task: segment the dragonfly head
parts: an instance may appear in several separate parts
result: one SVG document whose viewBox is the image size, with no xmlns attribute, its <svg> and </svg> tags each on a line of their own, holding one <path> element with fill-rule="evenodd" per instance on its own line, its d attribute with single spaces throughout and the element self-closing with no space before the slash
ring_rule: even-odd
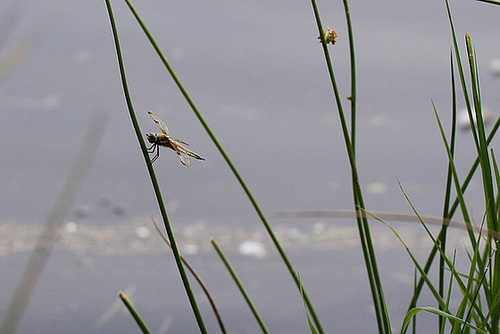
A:
<svg viewBox="0 0 500 334">
<path fill-rule="evenodd" d="M 148 141 L 151 143 L 156 143 L 157 141 L 157 134 L 155 133 L 148 133 L 146 136 Z"/>
</svg>

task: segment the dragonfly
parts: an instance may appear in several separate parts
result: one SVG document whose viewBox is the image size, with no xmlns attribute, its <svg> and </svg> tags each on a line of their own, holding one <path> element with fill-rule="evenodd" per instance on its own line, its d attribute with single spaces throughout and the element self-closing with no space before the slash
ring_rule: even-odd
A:
<svg viewBox="0 0 500 334">
<path fill-rule="evenodd" d="M 155 162 L 159 156 L 160 152 L 160 146 L 166 147 L 171 149 L 175 151 L 179 158 L 181 163 L 188 168 L 190 168 L 190 157 L 194 158 L 198 160 L 205 160 L 204 158 L 186 148 L 185 146 L 189 146 L 189 144 L 183 141 L 170 137 L 168 128 L 165 122 L 164 122 L 156 115 L 151 111 L 147 111 L 150 116 L 160 129 L 162 133 L 161 134 L 153 133 L 148 133 L 146 136 L 148 141 L 152 144 L 147 150 L 151 154 L 155 153 L 154 157 L 151 159 L 151 163 Z"/>
</svg>

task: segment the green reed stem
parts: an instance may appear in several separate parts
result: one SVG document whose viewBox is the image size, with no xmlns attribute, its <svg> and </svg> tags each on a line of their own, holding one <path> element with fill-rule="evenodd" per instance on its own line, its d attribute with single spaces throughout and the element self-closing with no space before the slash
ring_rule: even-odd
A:
<svg viewBox="0 0 500 334">
<path fill-rule="evenodd" d="M 451 80 L 452 94 L 451 92 L 452 100 L 452 119 L 450 145 L 450 153 L 452 157 L 454 157 L 456 132 L 457 126 L 456 94 L 453 57 L 453 54 L 450 49 L 450 66 Z M 445 196 L 443 208 L 443 219 L 448 216 L 449 208 L 451 202 L 452 180 L 453 175 L 451 169 L 453 168 L 449 162 L 447 172 L 447 179 L 445 189 Z M 444 296 L 445 282 L 445 269 L 444 265 L 445 261 L 441 254 L 439 265 L 439 292 L 442 297 Z M 436 248 L 438 245 L 442 250 L 446 249 L 447 224 L 443 224 L 443 232 L 439 236 L 439 244 L 435 244 Z M 438 326 L 441 333 L 444 329 L 445 320 L 444 317 L 440 317 Z"/>
<path fill-rule="evenodd" d="M 159 185 L 147 151 L 147 148 L 140 129 L 134 110 L 128 87 L 118 34 L 110 2 L 110 0 L 105 0 L 108 11 L 109 18 L 111 26 L 119 65 L 120 74 L 124 93 L 130 117 L 145 160 L 160 210 L 171 246 L 174 257 L 185 289 L 201 333 L 207 333 L 201 314 L 198 307 L 182 262 L 178 248 L 162 197 Z"/>
<path fill-rule="evenodd" d="M 214 239 L 212 238 L 210 241 L 215 250 L 233 279 L 250 309 L 252 313 L 257 321 L 263 333 L 269 334 L 269 331 L 266 326 L 264 322 L 245 289 L 239 278 L 233 269 L 229 261 L 224 254 Z"/>
<path fill-rule="evenodd" d="M 344 7 L 348 28 L 350 52 L 351 70 L 351 93 L 350 97 L 351 103 L 351 135 L 349 132 L 339 92 L 337 86 L 330 55 L 328 50 L 318 9 L 315 0 L 311 0 L 316 21 L 325 58 L 340 121 L 345 144 L 351 169 L 352 184 L 355 207 L 357 213 L 357 220 L 359 235 L 373 299 L 377 321 L 379 333 L 391 333 L 389 318 L 387 312 L 384 296 L 377 265 L 375 254 L 368 222 L 364 211 L 365 207 L 356 164 L 355 153 L 355 120 L 356 92 L 354 44 L 352 34 L 352 28 L 350 22 L 350 12 L 348 7 L 347 0 L 344 0 Z"/>
<path fill-rule="evenodd" d="M 298 288 L 301 286 L 296 272 L 284 251 L 263 213 L 254 197 L 236 168 L 213 133 L 180 81 L 147 28 L 129 0 L 125 0 L 132 13 L 141 27 L 146 36 L 153 47 L 180 91 L 203 127 L 213 142 L 238 181 L 248 198 L 264 226 Z M 320 333 L 324 333 L 320 321 L 308 296 L 304 290 L 304 296 L 311 315 Z"/>
</svg>

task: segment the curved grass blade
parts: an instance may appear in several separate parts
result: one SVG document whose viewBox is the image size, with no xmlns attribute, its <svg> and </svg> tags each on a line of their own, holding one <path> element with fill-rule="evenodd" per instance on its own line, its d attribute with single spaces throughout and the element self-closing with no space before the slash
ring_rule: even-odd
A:
<svg viewBox="0 0 500 334">
<path fill-rule="evenodd" d="M 181 259 L 191 273 L 193 275 L 204 292 L 206 296 L 209 301 L 219 324 L 220 329 L 223 334 L 227 333 L 219 311 L 212 296 L 207 287 L 200 276 L 181 253 Z M 170 243 L 168 238 L 160 228 L 152 215 L 151 218 L 157 231 L 168 246 L 171 247 Z"/>
<path fill-rule="evenodd" d="M 136 136 L 139 142 L 140 146 L 151 180 L 168 237 L 171 244 L 172 252 L 188 298 L 199 328 L 202 333 L 207 333 L 207 331 L 193 293 L 186 273 L 184 268 L 173 232 L 162 197 L 160 189 L 148 152 L 144 139 L 137 120 L 128 88 L 124 65 L 121 50 L 118 34 L 110 2 L 110 0 L 105 0 L 112 31 L 122 84 L 128 110 Z"/>
<path fill-rule="evenodd" d="M 461 275 L 455 270 L 454 262 L 450 261 L 445 252 L 444 248 L 439 244 L 439 240 L 435 238 L 425 224 L 421 220 L 421 224 L 437 249 L 438 249 L 444 262 L 451 272 L 450 279 L 454 277 L 458 284 L 460 289 L 464 296 L 455 316 L 460 318 L 464 316 L 467 306 L 471 305 L 470 311 L 465 320 L 467 320 L 472 313 L 472 309 L 476 310 L 478 315 L 481 319 L 475 323 L 484 322 L 484 316 L 481 315 L 481 310 L 480 306 L 476 304 L 476 302 L 480 287 L 487 269 L 483 273 L 475 292 L 471 293 L 473 285 L 476 281 L 474 278 L 474 274 L 476 265 L 480 259 L 479 242 L 481 238 L 481 233 L 478 233 L 478 239 L 475 244 L 474 254 L 472 258 L 468 275 L 464 275 L 464 278 L 467 279 L 467 285 L 464 284 L 461 279 Z M 415 214 L 420 218 L 419 214 L 414 207 L 406 194 L 400 184 L 400 188 Z M 441 303 L 439 305 L 440 309 L 448 312 L 448 308 L 450 295 L 448 296 L 444 307 Z M 443 332 L 444 325 L 441 319 L 440 324 L 440 331 Z M 451 283 L 450 283 L 449 295 L 451 293 Z M 456 322 L 451 325 L 456 326 Z M 455 327 L 455 331 L 451 331 L 454 333 L 457 329 Z M 441 292 L 439 295 L 442 296 Z"/>
<path fill-rule="evenodd" d="M 456 322 L 464 325 L 474 330 L 478 333 L 485 334 L 489 333 L 467 322 L 462 319 L 456 317 L 447 312 L 437 309 L 433 307 L 415 307 L 408 312 L 403 321 L 403 325 L 401 333 L 404 333 L 412 317 L 414 317 L 418 312 L 424 311 L 446 318 L 452 322 Z"/>
<path fill-rule="evenodd" d="M 500 1 L 496 0 L 477 0 L 475 1 L 482 2 L 496 5 L 500 5 Z"/>
<path fill-rule="evenodd" d="M 125 305 L 131 314 L 141 330 L 143 334 L 151 334 L 151 331 L 150 331 L 140 315 L 136 310 L 132 304 L 123 292 L 120 291 L 118 295 Z"/>
<path fill-rule="evenodd" d="M 469 169 L 469 171 L 460 187 L 460 191 L 463 195 L 467 189 L 479 165 L 479 157 L 476 158 Z M 408 310 L 415 307 L 418 298 L 421 290 L 424 284 L 424 282 L 421 278 L 418 283 L 414 293 L 409 304 Z M 432 247 L 424 267 L 424 271 L 427 273 L 430 269 L 437 251 L 437 247 Z M 444 219 L 451 219 L 454 215 L 456 211 L 460 204 L 460 200 L 457 195 L 447 215 Z M 487 143 L 490 144 L 497 132 L 500 127 L 500 116 L 493 126 L 487 139 Z M 444 223 L 439 234 L 438 239 L 444 234 L 446 233 L 447 225 Z"/>
</svg>

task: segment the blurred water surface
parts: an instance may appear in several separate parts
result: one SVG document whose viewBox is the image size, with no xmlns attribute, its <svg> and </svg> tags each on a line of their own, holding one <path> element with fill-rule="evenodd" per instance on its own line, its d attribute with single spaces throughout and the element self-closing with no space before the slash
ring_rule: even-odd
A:
<svg viewBox="0 0 500 334">
<path fill-rule="evenodd" d="M 248 3 L 220 1 L 184 3 L 152 0 L 134 4 L 205 118 L 236 165 L 265 212 L 288 210 L 344 210 L 352 208 L 350 178 L 344 144 L 309 1 L 256 1 Z M 95 109 L 109 112 L 109 124 L 92 169 L 82 188 L 66 227 L 75 233 L 117 226 L 116 238 L 125 243 L 138 241 L 137 228 L 150 227 L 149 214 L 159 214 L 139 147 L 127 114 L 106 10 L 103 1 L 51 1 L 21 3 L 17 28 L 5 46 L 6 50 L 45 19 L 54 23 L 51 32 L 0 87 L 0 157 L 2 161 L 0 204 L 4 244 L 1 277 L 8 287 L 14 287 L 29 248 L 12 248 L 12 228 L 36 231 L 48 214 Z M 443 1 L 414 2 L 388 1 L 381 3 L 350 3 L 356 43 L 358 79 L 358 164 L 369 210 L 411 212 L 398 186 L 397 177 L 421 214 L 440 216 L 447 162 L 430 102 L 432 98 L 446 125 L 450 118 L 450 34 Z M 188 226 L 202 226 L 202 237 L 192 242 L 198 250 L 207 248 L 209 236 L 238 239 L 232 232 L 241 230 L 244 239 L 265 241 L 259 222 L 243 192 L 168 75 L 123 1 L 113 1 L 133 102 L 144 133 L 158 130 L 145 111 L 151 109 L 167 123 L 173 136 L 189 142 L 194 150 L 206 158 L 205 162 L 193 161 L 190 171 L 182 166 L 173 152 L 164 149 L 155 166 L 174 227 L 181 235 Z M 101 250 L 108 240 L 84 239 L 93 241 L 77 251 L 62 246 L 39 286 L 38 299 L 56 309 L 82 309 L 113 302 L 117 291 L 132 283 L 146 286 L 136 296 L 147 300 L 145 313 L 154 318 L 165 316 L 169 301 L 165 279 L 155 270 L 172 270 L 167 284 L 176 284 L 175 269 L 167 252 L 140 259 L 110 254 L 103 251 L 91 253 L 91 265 L 85 264 L 87 251 Z M 489 73 L 489 64 L 500 57 L 498 7 L 467 1 L 451 3 L 458 36 L 470 33 L 479 59 L 483 104 L 498 115 L 500 80 Z M 341 1 L 319 4 L 324 24 L 337 29 L 339 36 L 331 52 L 342 97 L 349 96 L 349 68 L 346 32 Z M 271 271 L 281 280 L 289 280 L 270 254 L 260 269 L 246 271 L 256 291 L 267 291 L 260 273 Z M 475 152 L 469 132 L 460 132 L 458 138 L 457 160 L 463 175 Z M 55 320 L 42 332 L 64 332 L 69 326 L 89 330 L 84 310 L 67 318 L 67 325 Z M 298 260 L 306 271 L 323 263 L 330 253 L 353 264 L 361 260 L 358 247 L 347 253 L 325 252 L 315 261 Z M 370 299 L 363 267 L 357 264 L 359 285 L 367 289 L 365 295 L 354 294 L 345 298 L 355 306 L 360 299 L 368 306 Z M 68 293 L 58 293 L 56 279 L 84 292 L 86 301 L 73 301 Z M 469 201 L 477 217 L 482 216 L 480 189 L 472 183 Z M 302 313 L 299 299 L 294 313 L 275 315 L 278 325 Z M 34 305 L 25 322 L 25 333 L 41 316 Z M 251 320 L 242 320 L 245 325 L 234 332 L 251 332 L 255 326 Z M 6 306 L 10 289 L 3 289 L 1 308 Z M 328 300 L 318 306 L 324 314 L 330 315 Z M 107 301 L 97 298 L 94 291 L 105 291 Z M 188 305 L 181 292 L 175 302 Z M 120 332 L 119 327 L 108 328 L 100 332 Z M 211 262 L 218 263 L 214 256 L 201 252 Z M 0 10 L 7 11 L 13 4 L 3 3 Z M 368 320 L 363 331 L 374 326 L 374 321 Z M 304 222 L 274 221 L 279 224 L 299 224 Z M 341 329 L 332 317 L 331 329 Z M 291 286 L 283 295 L 297 292 Z M 130 238 L 118 239 L 129 230 Z M 320 281 L 332 280 L 322 273 Z M 239 320 L 240 312 L 229 317 Z M 329 301 L 336 299 L 334 290 Z M 205 275 L 216 275 L 207 269 Z M 247 260 L 240 258 L 243 268 Z"/>
</svg>

